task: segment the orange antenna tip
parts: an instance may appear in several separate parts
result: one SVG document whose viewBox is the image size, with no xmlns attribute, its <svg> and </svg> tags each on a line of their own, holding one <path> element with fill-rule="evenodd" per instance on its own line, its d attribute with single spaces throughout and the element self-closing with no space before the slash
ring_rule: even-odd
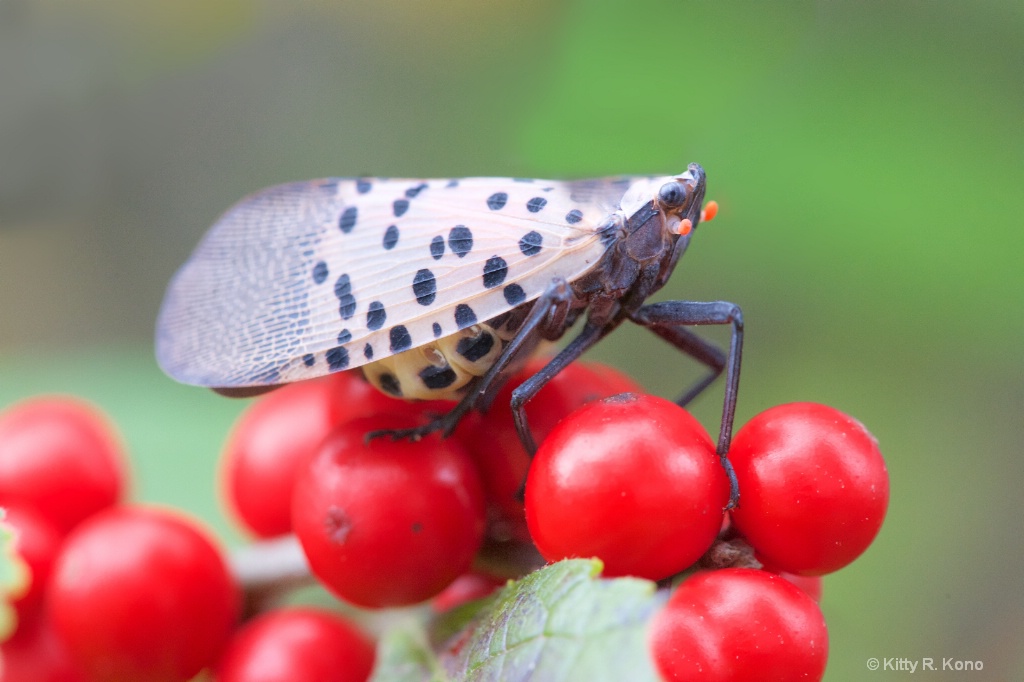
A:
<svg viewBox="0 0 1024 682">
<path fill-rule="evenodd" d="M 717 201 L 711 200 L 706 203 L 706 204 L 701 213 L 701 222 L 707 222 L 713 220 L 717 214 L 719 206 Z"/>
</svg>

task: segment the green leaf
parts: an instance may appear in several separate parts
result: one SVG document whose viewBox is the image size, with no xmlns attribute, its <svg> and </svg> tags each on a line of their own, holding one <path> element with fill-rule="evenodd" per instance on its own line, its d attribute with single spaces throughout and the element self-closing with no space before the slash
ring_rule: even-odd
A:
<svg viewBox="0 0 1024 682">
<path fill-rule="evenodd" d="M 599 579 L 602 563 L 596 560 L 572 560 L 560 562 L 535 572 L 506 588 L 492 605 L 481 613 L 473 625 L 457 639 L 457 645 L 442 653 L 441 662 L 450 679 L 469 682 L 530 680 L 561 681 L 587 680 L 591 682 L 631 680 L 638 682 L 658 679 L 646 648 L 646 625 L 661 601 L 652 582 L 631 578 Z"/>
<path fill-rule="evenodd" d="M 601 562 L 596 560 L 567 560 L 546 567 L 506 586 L 495 598 L 465 605 L 478 612 L 466 627 L 447 640 L 439 654 L 429 645 L 439 632 L 450 632 L 452 623 L 443 617 L 432 625 L 433 638 L 417 622 L 407 622 L 385 635 L 378 647 L 378 661 L 371 682 L 603 682 L 654 682 L 658 680 L 646 648 L 646 625 L 664 599 L 652 582 L 633 578 L 600 579 Z"/>
<path fill-rule="evenodd" d="M 369 682 L 445 682 L 447 679 L 440 669 L 436 654 L 429 645 L 426 633 L 417 621 L 407 621 L 389 630 L 378 642 L 375 668 Z"/>
</svg>

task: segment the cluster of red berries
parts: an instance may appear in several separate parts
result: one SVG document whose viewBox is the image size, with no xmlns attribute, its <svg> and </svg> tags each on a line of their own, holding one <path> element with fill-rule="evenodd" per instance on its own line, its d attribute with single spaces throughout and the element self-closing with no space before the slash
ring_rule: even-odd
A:
<svg viewBox="0 0 1024 682">
<path fill-rule="evenodd" d="M 418 442 L 380 438 L 366 442 L 368 430 L 407 428 L 449 408 L 446 404 L 408 403 L 383 396 L 349 374 L 293 386 L 270 395 L 241 422 L 227 450 L 227 492 L 242 519 L 259 534 L 271 536 L 294 529 L 319 580 L 347 602 L 373 607 L 409 604 L 428 599 L 461 577 L 439 600 L 469 588 L 473 597 L 495 588 L 496 582 L 471 572 L 480 544 L 496 538 L 533 544 L 549 562 L 569 557 L 601 557 L 606 577 L 633 576 L 662 582 L 695 566 L 716 567 L 687 577 L 651 626 L 651 648 L 659 670 L 668 679 L 817 679 L 823 675 L 828 638 L 820 609 L 821 575 L 844 567 L 864 551 L 877 534 L 888 506 L 888 475 L 876 442 L 858 421 L 817 403 L 792 403 L 763 412 L 736 433 L 730 455 L 741 488 L 741 506 L 727 513 L 728 482 L 709 434 L 688 413 L 667 400 L 643 394 L 632 380 L 606 367 L 578 363 L 556 376 L 527 407 L 527 417 L 542 447 L 532 463 L 519 442 L 508 405 L 512 389 L 541 367 L 544 360 L 535 360 L 507 385 L 487 415 L 473 415 L 446 441 L 431 435 Z"/>
<path fill-rule="evenodd" d="M 606 577 L 629 575 L 678 584 L 650 625 L 649 645 L 657 667 L 665 679 L 820 679 L 827 655 L 827 632 L 819 607 L 820 575 L 842 568 L 867 548 L 879 529 L 887 507 L 889 482 L 876 443 L 859 422 L 827 406 L 808 403 L 783 405 L 761 413 L 736 433 L 730 453 L 741 491 L 740 506 L 725 513 L 730 487 L 710 436 L 688 412 L 668 401 L 643 394 L 630 378 L 599 364 L 575 363 L 553 379 L 526 408 L 540 450 L 532 460 L 518 441 L 509 406 L 511 390 L 542 366 L 535 359 L 508 383 L 486 414 L 471 414 L 448 440 L 433 434 L 416 441 L 366 438 L 367 432 L 412 427 L 450 409 L 449 404 L 403 402 L 382 395 L 351 372 L 286 386 L 260 398 L 243 414 L 229 438 L 222 464 L 223 495 L 236 517 L 259 539 L 296 534 L 313 574 L 328 590 L 352 605 L 375 608 L 431 602 L 438 611 L 491 592 L 510 574 L 480 558 L 489 546 L 536 548 L 544 559 L 600 557 Z M 93 430 L 97 445 L 78 449 L 74 459 L 93 462 L 104 474 L 62 468 L 59 457 L 40 467 L 48 492 L 28 494 L 12 461 L 41 459 L 57 440 L 20 415 L 70 404 L 51 400 L 14 406 L 0 416 L 0 506 L 11 506 L 10 522 L 20 531 L 19 550 L 38 579 L 18 603 L 21 626 L 3 653 L 29 650 L 34 632 L 55 632 L 45 646 L 65 645 L 69 659 L 96 679 L 186 679 L 206 666 L 228 680 L 304 679 L 366 679 L 374 662 L 372 645 L 365 635 L 333 613 L 291 609 L 270 610 L 238 630 L 239 589 L 214 546 L 194 523 L 170 512 L 118 505 L 124 478 L 119 450 L 103 421 L 77 404 L 76 428 Z M 70 509 L 46 552 L 29 549 L 37 534 L 15 509 Z M 75 502 L 94 481 L 107 492 L 90 506 Z M 31 594 L 45 584 L 45 600 Z"/>
<path fill-rule="evenodd" d="M 532 462 L 518 440 L 508 405 L 512 389 L 543 366 L 535 359 L 503 389 L 486 415 L 471 415 L 447 441 L 431 435 L 417 442 L 364 438 L 368 431 L 406 428 L 445 411 L 449 405 L 404 403 L 379 394 L 350 374 L 288 387 L 264 399 L 238 425 L 226 456 L 226 488 L 240 518 L 257 533 L 269 536 L 294 530 L 314 572 L 323 584 L 347 602 L 369 607 L 406 605 L 432 598 L 449 604 L 453 594 L 481 596 L 499 582 L 472 570 L 482 543 L 500 540 L 532 544 L 548 562 L 573 557 L 600 557 L 607 577 L 630 575 L 660 581 L 686 574 L 650 627 L 650 645 L 658 669 L 666 679 L 818 679 L 824 674 L 828 637 L 820 608 L 821 576 L 849 564 L 868 547 L 881 526 L 888 503 L 888 476 L 875 440 L 859 422 L 828 406 L 810 403 L 785 404 L 759 414 L 735 435 L 730 454 L 742 494 L 740 507 L 725 513 L 730 488 L 711 437 L 689 413 L 669 401 L 643 394 L 633 381 L 607 366 L 577 362 L 553 379 L 527 407 L 528 420 L 541 447 Z"/>
<path fill-rule="evenodd" d="M 127 480 L 124 451 L 109 422 L 94 408 L 78 400 L 54 396 L 25 401 L 0 412 L 0 499 L 6 530 L 12 533 L 14 555 L 26 571 L 14 594 L 0 597 L 13 605 L 14 622 L 0 614 L 0 663 L 0 678 L 6 682 L 187 681 L 206 668 L 216 668 L 216 679 L 226 682 L 276 679 L 364 681 L 369 675 L 374 659 L 373 641 L 353 625 L 330 611 L 306 608 L 286 608 L 257 617 L 239 628 L 243 594 L 218 546 L 200 524 L 178 512 L 123 502 Z"/>
<path fill-rule="evenodd" d="M 243 523 L 259 536 L 271 537 L 293 530 L 301 543 L 312 570 L 325 586 L 349 603 L 372 608 L 410 605 L 432 598 L 472 568 L 483 543 L 529 541 L 521 489 L 531 462 L 515 431 L 509 406 L 511 390 L 540 366 L 535 361 L 509 383 L 486 415 L 471 414 L 448 440 L 433 434 L 414 441 L 379 437 L 367 441 L 368 432 L 413 427 L 452 408 L 448 403 L 412 403 L 384 396 L 352 373 L 284 387 L 266 397 L 241 419 L 229 441 L 224 464 L 225 496 Z M 560 417 L 597 398 L 637 389 L 634 383 L 610 368 L 577 363 L 554 379 L 527 408 L 535 433 L 543 439 Z"/>
</svg>

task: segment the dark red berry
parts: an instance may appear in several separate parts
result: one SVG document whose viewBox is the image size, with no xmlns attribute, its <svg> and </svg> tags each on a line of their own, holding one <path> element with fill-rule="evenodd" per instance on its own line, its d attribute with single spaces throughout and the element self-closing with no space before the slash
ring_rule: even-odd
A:
<svg viewBox="0 0 1024 682">
<path fill-rule="evenodd" d="M 384 437 L 366 441 L 367 432 L 380 429 L 409 427 L 416 422 L 401 415 L 354 420 L 336 427 L 297 479 L 293 503 L 293 525 L 315 575 L 340 597 L 359 606 L 378 607 L 411 604 L 431 598 L 467 570 L 481 542 L 484 528 L 484 501 L 479 479 L 468 454 L 457 441 L 430 435 L 415 442 Z"/>
</svg>

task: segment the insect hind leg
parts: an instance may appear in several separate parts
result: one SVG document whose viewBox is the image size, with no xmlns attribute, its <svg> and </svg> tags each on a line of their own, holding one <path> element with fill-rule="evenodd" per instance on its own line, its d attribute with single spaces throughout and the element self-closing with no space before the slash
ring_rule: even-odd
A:
<svg viewBox="0 0 1024 682">
<path fill-rule="evenodd" d="M 730 486 L 730 497 L 727 509 L 738 505 L 739 491 L 734 470 L 727 457 L 732 434 L 738 390 L 742 352 L 743 330 L 742 310 L 735 304 L 724 301 L 705 302 L 687 301 L 666 301 L 643 306 L 629 316 L 633 321 L 645 327 L 711 368 L 711 373 L 688 390 L 677 402 L 683 406 L 706 388 L 725 369 L 726 383 L 721 424 L 716 450 L 729 478 Z M 721 358 L 721 350 L 686 329 L 688 325 L 732 325 L 729 351 L 726 358 Z"/>
<path fill-rule="evenodd" d="M 481 382 L 482 378 L 476 378 L 468 386 L 468 392 L 452 409 L 420 426 L 406 429 L 382 429 L 368 432 L 365 437 L 366 441 L 381 437 L 389 437 L 393 440 L 409 439 L 415 441 L 430 433 L 440 431 L 443 437 L 448 438 L 468 411 L 472 408 L 477 385 Z"/>
<path fill-rule="evenodd" d="M 530 377 L 514 390 L 512 394 L 511 406 L 513 417 L 517 431 L 526 451 L 532 456 L 538 449 L 527 420 L 525 405 L 531 399 L 555 376 L 601 339 L 613 328 L 614 324 L 603 327 L 593 325 L 588 322 L 582 331 L 538 372 Z"/>
<path fill-rule="evenodd" d="M 511 364 L 524 353 L 528 353 L 534 348 L 538 333 L 564 319 L 574 294 L 564 278 L 554 278 L 540 297 L 533 304 L 526 318 L 490 369 L 482 376 L 472 382 L 465 396 L 447 413 L 419 427 L 403 429 L 373 431 L 367 434 L 366 439 L 388 436 L 395 440 L 405 438 L 416 439 L 438 430 L 447 438 L 470 409 L 488 407 L 503 384 L 506 371 Z"/>
</svg>

